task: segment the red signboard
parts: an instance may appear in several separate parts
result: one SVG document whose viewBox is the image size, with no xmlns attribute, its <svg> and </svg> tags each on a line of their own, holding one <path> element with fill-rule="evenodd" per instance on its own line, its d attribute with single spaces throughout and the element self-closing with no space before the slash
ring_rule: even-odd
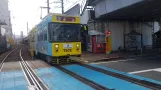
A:
<svg viewBox="0 0 161 90">
<path fill-rule="evenodd" d="M 109 31 L 110 30 L 106 31 L 106 35 L 108 35 L 108 36 L 112 33 Z"/>
</svg>

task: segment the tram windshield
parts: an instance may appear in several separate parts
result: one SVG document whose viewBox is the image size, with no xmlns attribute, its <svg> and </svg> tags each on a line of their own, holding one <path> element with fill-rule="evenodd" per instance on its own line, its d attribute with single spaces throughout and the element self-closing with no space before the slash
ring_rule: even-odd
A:
<svg viewBox="0 0 161 90">
<path fill-rule="evenodd" d="M 53 42 L 67 42 L 80 41 L 80 25 L 78 24 L 68 24 L 62 23 L 64 24 L 60 23 L 50 23 L 49 26 L 49 40 Z"/>
</svg>

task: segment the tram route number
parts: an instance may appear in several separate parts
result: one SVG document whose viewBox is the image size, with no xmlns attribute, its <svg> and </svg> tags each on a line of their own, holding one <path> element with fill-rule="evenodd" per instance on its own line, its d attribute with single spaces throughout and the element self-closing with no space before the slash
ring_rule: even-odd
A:
<svg viewBox="0 0 161 90">
<path fill-rule="evenodd" d="M 72 52 L 72 50 L 70 49 L 64 49 L 64 52 Z"/>
</svg>

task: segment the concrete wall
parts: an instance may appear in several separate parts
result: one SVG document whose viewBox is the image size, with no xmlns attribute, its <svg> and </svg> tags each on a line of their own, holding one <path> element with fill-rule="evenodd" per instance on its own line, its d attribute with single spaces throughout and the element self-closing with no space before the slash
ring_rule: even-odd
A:
<svg viewBox="0 0 161 90">
<path fill-rule="evenodd" d="M 106 23 L 106 27 L 108 27 L 104 30 L 109 30 L 111 31 L 112 43 L 112 49 L 113 51 L 117 51 L 119 47 L 124 48 L 124 34 L 129 34 L 127 33 L 131 32 L 130 26 L 128 22 L 121 22 L 117 21 L 115 22 L 110 22 Z M 152 27 L 151 27 L 146 24 L 140 23 L 136 23 L 135 22 L 134 27 L 133 29 L 137 31 L 135 32 L 142 33 L 143 37 L 143 46 L 148 45 L 152 45 Z M 140 36 L 137 37 L 139 42 L 141 42 Z M 140 45 L 139 50 L 141 47 Z"/>
<path fill-rule="evenodd" d="M 96 18 L 100 17 L 100 15 L 101 15 L 112 12 L 116 10 L 120 9 L 124 7 L 126 7 L 139 2 L 143 1 L 145 0 L 102 0 L 102 1 L 97 4 L 96 3 L 95 10 Z"/>
<path fill-rule="evenodd" d="M 89 14 L 88 10 L 85 10 L 82 16 L 80 16 L 81 22 L 81 24 L 87 24 L 87 23 L 89 19 Z"/>
<path fill-rule="evenodd" d="M 113 23 L 109 23 L 109 30 L 111 31 L 112 43 L 112 49 L 113 51 L 117 51 L 119 47 L 124 47 L 124 26 L 123 28 L 124 24 L 125 23 L 115 22 L 111 22 Z"/>
<path fill-rule="evenodd" d="M 5 28 L 2 28 L 1 26 L 1 33 L 3 36 L 7 33 L 6 32 Z"/>
<path fill-rule="evenodd" d="M 152 27 L 149 27 L 149 26 L 145 24 L 144 23 L 142 32 L 143 36 L 143 45 L 152 45 Z"/>
</svg>

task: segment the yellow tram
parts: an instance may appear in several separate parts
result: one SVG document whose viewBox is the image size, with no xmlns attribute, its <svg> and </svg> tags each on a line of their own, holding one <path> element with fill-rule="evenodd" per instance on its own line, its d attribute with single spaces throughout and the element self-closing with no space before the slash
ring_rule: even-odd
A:
<svg viewBox="0 0 161 90">
<path fill-rule="evenodd" d="M 49 14 L 37 25 L 33 28 L 29 34 L 29 38 L 30 50 L 33 51 L 35 56 L 38 56 L 44 58 L 49 62 L 53 62 L 59 64 L 60 60 L 65 58 L 68 62 L 68 58 L 71 56 L 80 56 L 82 53 L 81 49 L 80 34 L 80 18 L 76 16 L 70 16 L 59 14 Z"/>
</svg>

